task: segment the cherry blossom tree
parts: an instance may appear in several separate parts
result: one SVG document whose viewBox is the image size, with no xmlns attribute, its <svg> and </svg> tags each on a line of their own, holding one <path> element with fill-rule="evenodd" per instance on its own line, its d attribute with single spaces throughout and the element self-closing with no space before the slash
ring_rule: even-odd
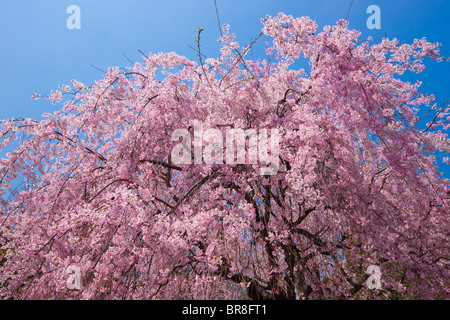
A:
<svg viewBox="0 0 450 320">
<path fill-rule="evenodd" d="M 149 54 L 124 72 L 112 67 L 93 86 L 74 81 L 47 96 L 52 103 L 63 102 L 61 109 L 40 119 L 14 119 L 1 121 L 1 149 L 9 151 L 0 161 L 1 204 L 0 229 L 0 298 L 5 299 L 432 299 L 449 298 L 449 181 L 440 174 L 437 164 L 448 161 L 449 106 L 436 104 L 433 96 L 420 92 L 421 82 L 411 83 L 400 78 L 405 73 L 421 73 L 426 59 L 442 61 L 438 45 L 421 38 L 408 45 L 387 37 L 378 42 L 360 38 L 360 32 L 349 29 L 345 19 L 320 30 L 314 20 L 281 14 L 262 19 L 262 33 L 249 45 L 241 48 L 225 24 L 220 38 L 221 50 L 219 58 L 205 58 L 200 51 L 200 30 L 197 62 L 172 53 Z M 279 130 L 279 170 L 273 175 L 260 175 L 261 163 L 174 163 L 172 132 L 185 128 L 194 138 L 193 121 L 201 122 L 205 130 L 253 129 Z M 266 59 L 256 60 L 247 58 L 251 45 L 267 36 Z M 367 287 L 368 267 L 376 265 L 381 273 L 380 287 Z M 74 267 L 79 269 L 79 286 L 67 285 Z M 25 187 L 14 192 L 18 180 L 23 181 Z"/>
</svg>

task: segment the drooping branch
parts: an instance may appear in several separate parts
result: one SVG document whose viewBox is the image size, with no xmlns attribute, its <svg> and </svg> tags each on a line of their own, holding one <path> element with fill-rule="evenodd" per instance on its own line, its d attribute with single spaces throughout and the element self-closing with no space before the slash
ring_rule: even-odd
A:
<svg viewBox="0 0 450 320">
<path fill-rule="evenodd" d="M 144 159 L 140 160 L 141 163 L 148 162 L 154 164 L 160 165 L 166 168 L 180 171 L 184 170 L 181 167 L 174 165 L 170 163 L 167 163 L 163 161 L 151 159 Z"/>
</svg>

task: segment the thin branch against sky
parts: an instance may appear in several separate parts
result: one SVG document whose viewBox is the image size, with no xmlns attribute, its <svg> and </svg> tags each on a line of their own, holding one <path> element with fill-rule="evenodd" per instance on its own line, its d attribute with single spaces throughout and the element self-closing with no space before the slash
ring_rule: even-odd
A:
<svg viewBox="0 0 450 320">
<path fill-rule="evenodd" d="M 351 2 L 349 6 L 348 12 L 347 12 L 345 20 L 347 20 L 353 4 L 353 1 L 355 0 L 351 0 Z"/>
<path fill-rule="evenodd" d="M 217 3 L 217 2 L 218 1 L 214 0 L 214 2 L 216 13 L 218 25 L 219 31 L 221 35 L 222 36 L 223 36 L 222 27 L 220 21 L 220 17 L 218 8 Z"/>
</svg>

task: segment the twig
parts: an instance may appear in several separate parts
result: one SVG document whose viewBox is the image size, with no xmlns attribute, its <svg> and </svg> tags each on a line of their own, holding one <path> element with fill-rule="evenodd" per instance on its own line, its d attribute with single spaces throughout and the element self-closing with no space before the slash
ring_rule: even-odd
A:
<svg viewBox="0 0 450 320">
<path fill-rule="evenodd" d="M 124 56 L 130 63 L 135 64 L 135 62 L 134 62 L 128 58 L 128 57 L 123 51 L 122 53 Z"/>
<path fill-rule="evenodd" d="M 219 31 L 222 37 L 223 37 L 223 34 L 221 25 L 220 21 L 218 8 L 217 3 L 217 2 L 218 1 L 214 0 L 214 2 L 216 13 L 218 25 Z"/>
<path fill-rule="evenodd" d="M 142 55 L 148 59 L 148 56 L 143 53 L 142 51 L 138 49 L 138 52 L 142 54 Z"/>
<path fill-rule="evenodd" d="M 353 3 L 354 0 L 352 0 L 349 7 L 345 20 L 347 20 L 348 17 L 352 7 Z"/>
<path fill-rule="evenodd" d="M 104 73 L 108 73 L 107 72 L 91 64 L 91 68 L 92 67 Z"/>
</svg>

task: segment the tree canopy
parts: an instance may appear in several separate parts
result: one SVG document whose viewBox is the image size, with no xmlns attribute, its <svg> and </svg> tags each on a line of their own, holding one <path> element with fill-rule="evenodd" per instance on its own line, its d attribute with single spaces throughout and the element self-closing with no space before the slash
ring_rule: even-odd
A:
<svg viewBox="0 0 450 320">
<path fill-rule="evenodd" d="M 425 59 L 442 61 L 438 45 L 421 38 L 408 45 L 387 37 L 375 44 L 371 39 L 360 40 L 360 32 L 349 29 L 345 19 L 320 30 L 316 22 L 307 17 L 294 18 L 283 14 L 264 17 L 261 35 L 247 46 L 240 46 L 226 24 L 220 38 L 221 50 L 219 58 L 205 58 L 200 50 L 200 28 L 198 38 L 198 62 L 173 53 L 151 53 L 124 72 L 114 66 L 92 86 L 75 81 L 50 93 L 51 102 L 63 101 L 63 107 L 39 121 L 31 119 L 2 120 L 0 128 L 0 147 L 18 144 L 0 162 L 1 205 L 0 228 L 0 297 L 4 299 L 293 299 L 430 299 L 449 298 L 449 182 L 438 170 L 439 161 L 448 161 L 449 106 L 435 104 L 433 96 L 420 92 L 421 83 L 402 80 L 404 72 L 422 72 Z M 202 122 L 202 130 L 217 129 L 224 133 L 231 129 L 279 131 L 278 171 L 270 175 L 260 175 L 261 163 L 175 163 L 172 158 L 174 130 L 186 129 L 195 145 L 194 121 Z M 265 59 L 248 59 L 249 48 L 264 35 L 269 37 Z M 367 289 L 368 267 L 375 265 L 381 269 L 381 289 Z M 80 289 L 67 288 L 68 269 L 75 264 L 80 270 Z M 23 177 L 26 188 L 13 194 L 14 182 Z M 306 69 L 296 67 L 298 61 L 309 62 Z"/>
</svg>

